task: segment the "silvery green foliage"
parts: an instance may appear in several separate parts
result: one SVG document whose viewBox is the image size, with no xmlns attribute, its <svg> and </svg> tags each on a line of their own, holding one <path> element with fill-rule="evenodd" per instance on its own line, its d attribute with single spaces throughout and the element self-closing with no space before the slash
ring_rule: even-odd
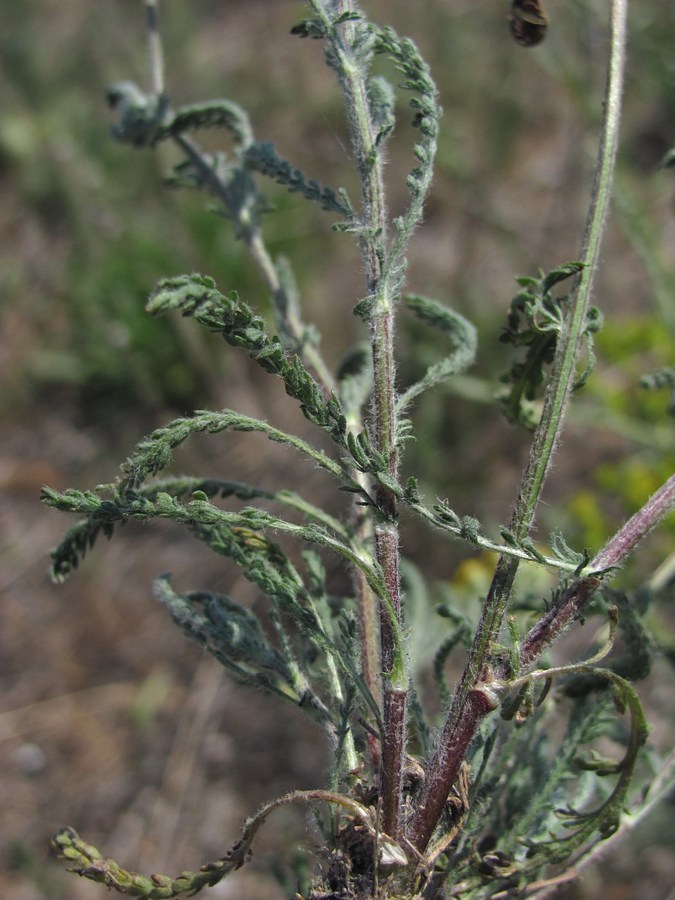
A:
<svg viewBox="0 0 675 900">
<path fill-rule="evenodd" d="M 475 516 L 456 513 L 447 500 L 426 501 L 420 488 L 424 473 L 400 479 L 400 458 L 415 429 L 409 418 L 415 399 L 474 365 L 478 339 L 474 325 L 447 304 L 406 291 L 408 240 L 419 225 L 432 180 L 441 111 L 430 71 L 414 43 L 372 23 L 352 0 L 308 0 L 309 16 L 292 30 L 297 36 L 324 42 L 325 58 L 343 92 L 361 195 L 358 205 L 342 189 L 323 186 L 254 135 L 247 112 L 228 98 L 173 109 L 161 83 L 149 94 L 127 81 L 110 88 L 109 101 L 119 114 L 112 137 L 140 149 L 171 141 L 183 154 L 169 181 L 207 193 L 258 266 L 270 292 L 273 324 L 232 290 L 221 291 L 209 275 L 193 273 L 162 280 L 148 300 L 149 313 L 188 316 L 282 382 L 288 396 L 316 431 L 316 443 L 234 410 L 199 410 L 157 429 L 137 444 L 114 482 L 89 491 L 43 489 L 47 505 L 80 517 L 53 552 L 53 578 L 63 581 L 97 541 L 130 521 L 169 520 L 233 565 L 260 593 L 259 611 L 223 594 L 199 589 L 179 591 L 167 575 L 157 577 L 154 594 L 184 633 L 214 656 L 237 682 L 267 692 L 311 716 L 334 751 L 329 789 L 292 793 L 270 803 L 244 823 L 241 838 L 221 860 L 175 878 L 129 872 L 64 828 L 54 844 L 78 873 L 131 896 L 160 900 L 212 886 L 246 861 L 255 833 L 273 810 L 290 802 L 329 806 L 318 856 L 330 861 L 303 890 L 306 898 L 416 898 L 518 896 L 546 873 L 568 866 L 618 830 L 648 729 L 633 682 L 647 674 L 655 644 L 641 617 L 653 592 L 645 588 L 638 601 L 607 584 L 641 537 L 675 505 L 673 478 L 596 554 L 574 549 L 555 531 L 545 547 L 529 534 L 570 395 L 583 386 L 593 369 L 593 335 L 601 326 L 601 314 L 588 303 L 611 181 L 620 94 L 623 0 L 616 1 L 602 149 L 581 258 L 535 277 L 519 278 L 501 338 L 515 348 L 500 401 L 507 418 L 534 430 L 532 449 L 509 521 L 493 539 Z M 288 260 L 270 258 L 263 238 L 268 202 L 259 183 L 265 177 L 332 215 L 334 231 L 358 241 L 367 287 L 352 309 L 367 325 L 367 336 L 333 374 L 321 355 L 318 333 L 304 319 L 301 299 Z M 339 518 L 297 493 L 227 480 L 168 475 L 175 450 L 196 434 L 222 435 L 228 432 L 257 433 L 297 451 L 299 464 L 322 468 L 346 500 Z M 401 514 L 498 558 L 488 589 L 468 604 L 428 583 L 423 573 L 401 555 L 397 531 Z M 403 305 L 439 334 L 449 350 L 413 384 L 399 387 L 394 366 L 396 316 Z M 398 95 L 407 96 L 415 135 L 405 211 L 392 218 L 388 211 L 383 171 L 387 143 L 395 130 Z M 610 638 L 587 661 L 554 667 L 545 662 L 545 651 L 574 621 L 593 614 L 610 623 Z M 522 561 L 560 576 L 550 595 L 515 582 Z M 351 571 L 351 595 L 330 594 L 324 562 L 331 555 Z M 204 129 L 224 131 L 230 147 L 220 153 L 204 153 L 195 139 Z M 617 758 L 606 758 L 591 747 L 603 735 L 624 745 Z M 673 386 L 672 371 L 663 369 L 644 380 L 651 389 Z M 457 684 L 449 684 L 448 661 L 453 657 L 466 667 Z M 372 71 L 376 60 L 386 60 L 395 73 L 395 83 Z M 561 680 L 568 709 L 551 700 Z M 566 714 L 567 723 L 557 744 L 550 737 Z M 438 694 L 426 704 L 429 672 Z M 155 42 L 156 6 L 147 0 Z M 518 23 L 526 22 L 527 3 L 518 4 Z M 300 552 L 290 551 L 279 535 L 296 542 Z M 557 286 L 571 280 L 567 295 Z"/>
</svg>

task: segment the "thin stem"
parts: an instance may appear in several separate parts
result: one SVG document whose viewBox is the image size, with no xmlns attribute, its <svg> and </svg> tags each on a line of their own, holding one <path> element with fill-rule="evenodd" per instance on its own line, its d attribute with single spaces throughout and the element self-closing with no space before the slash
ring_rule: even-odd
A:
<svg viewBox="0 0 675 900">
<path fill-rule="evenodd" d="M 145 0 L 148 31 L 148 46 L 150 66 L 150 73 L 152 90 L 156 97 L 161 97 L 165 91 L 164 62 L 163 50 L 159 26 L 159 0 Z"/>
<path fill-rule="evenodd" d="M 382 688 L 380 673 L 380 641 L 378 615 L 378 600 L 368 583 L 363 572 L 355 567 L 353 574 L 359 614 L 361 663 L 361 673 L 365 683 L 381 711 L 383 707 Z M 352 506 L 355 535 L 360 544 L 364 546 L 372 545 L 373 534 L 372 521 L 355 499 Z M 366 737 L 374 770 L 379 767 L 380 743 L 374 734 L 368 733 Z M 363 474 L 355 471 L 354 476 L 355 480 L 366 483 Z"/>
<path fill-rule="evenodd" d="M 602 549 L 591 562 L 588 568 L 591 574 L 578 579 L 567 588 L 548 612 L 530 631 L 521 643 L 520 658 L 521 669 L 525 669 L 534 663 L 545 649 L 560 635 L 583 608 L 588 600 L 601 584 L 601 574 L 603 570 L 621 565 L 641 540 L 667 515 L 675 509 L 675 474 L 656 491 L 643 507 L 636 513 Z"/>
<path fill-rule="evenodd" d="M 289 303 L 284 288 L 281 283 L 277 269 L 264 241 L 261 230 L 257 228 L 246 233 L 245 243 L 273 299 L 276 309 L 288 309 Z M 335 382 L 322 357 L 315 347 L 310 344 L 303 346 L 303 331 L 302 324 L 289 315 L 286 320 L 286 325 L 293 330 L 293 338 L 301 349 L 303 359 L 317 382 L 322 388 L 327 398 L 335 391 Z"/>
<path fill-rule="evenodd" d="M 394 303 L 381 272 L 382 248 L 386 241 L 387 220 L 382 155 L 375 148 L 376 132 L 371 119 L 366 78 L 354 63 L 344 69 L 345 90 L 352 115 L 352 133 L 362 185 L 362 204 L 365 221 L 361 244 L 367 277 L 367 293 L 373 300 L 370 330 L 374 383 L 372 406 L 372 428 L 376 448 L 387 460 L 388 473 L 395 481 L 398 474 L 398 454 L 396 436 L 394 349 Z M 395 619 L 384 605 L 380 605 L 380 642 L 384 730 L 381 749 L 382 829 L 396 839 L 399 833 L 406 720 L 407 684 L 400 658 L 399 634 L 402 619 L 399 562 L 399 532 L 396 524 L 397 500 L 390 490 L 380 485 L 375 498 L 384 520 L 375 523 L 375 551 L 393 607 Z M 346 2 L 342 6 L 346 12 L 353 4 Z M 348 25 L 345 30 L 347 40 L 352 27 Z"/>
<path fill-rule="evenodd" d="M 259 228 L 249 215 L 245 222 L 240 215 L 237 220 L 240 236 L 248 250 L 265 284 L 269 290 L 278 308 L 289 306 L 276 267 L 268 251 Z M 183 134 L 178 134 L 173 137 L 175 142 L 199 171 L 212 193 L 232 212 L 228 192 L 215 170 L 194 139 Z M 317 350 L 311 346 L 303 348 L 303 356 L 311 373 L 327 397 L 335 390 L 334 380 Z"/>
<path fill-rule="evenodd" d="M 289 305 L 276 267 L 254 220 L 242 210 L 237 219 L 242 238 L 278 308 L 285 308 Z M 159 24 L 159 0 L 145 0 L 148 32 L 148 50 L 152 90 L 157 97 L 163 96 L 165 91 L 164 62 L 163 49 Z M 174 135 L 174 141 L 199 171 L 210 191 L 232 212 L 230 200 L 227 190 L 214 168 L 194 139 L 184 134 Z M 321 357 L 313 347 L 305 348 L 307 360 L 319 384 L 323 387 L 325 393 L 328 397 L 334 388 L 333 379 Z M 295 336 L 300 344 L 300 329 L 296 327 Z"/>
<path fill-rule="evenodd" d="M 331 35 L 331 51 L 350 121 L 352 141 L 361 188 L 362 214 L 360 241 L 366 277 L 374 383 L 372 405 L 372 436 L 376 450 L 386 458 L 388 475 L 395 481 L 398 473 L 397 429 L 395 399 L 394 336 L 395 298 L 390 293 L 390 280 L 382 276 L 388 224 L 383 172 L 384 162 L 370 108 L 366 67 L 355 51 L 357 25 L 349 20 L 333 27 L 333 17 L 356 11 L 356 4 L 350 0 L 337 0 L 327 3 L 315 1 L 313 5 Z M 381 788 L 383 830 L 395 838 L 399 834 L 406 720 L 407 682 L 400 641 L 402 619 L 399 564 L 399 531 L 396 523 L 397 499 L 391 489 L 379 484 L 376 498 L 380 516 L 375 525 L 376 558 L 381 568 L 390 603 L 380 605 L 380 637 L 384 730 L 382 739 Z"/>
<path fill-rule="evenodd" d="M 194 140 L 184 134 L 174 135 L 174 141 L 199 171 L 213 194 L 221 200 L 229 212 L 236 213 L 241 236 L 264 282 L 272 295 L 277 309 L 287 309 L 290 305 L 276 267 L 268 251 L 258 225 L 248 213 L 248 209 L 232 210 L 228 192 L 211 163 Z M 164 55 L 159 22 L 159 0 L 145 0 L 148 31 L 148 49 L 152 90 L 157 98 L 165 98 Z M 333 378 L 316 348 L 310 345 L 302 348 L 306 363 L 328 398 L 335 387 Z M 302 324 L 294 320 L 287 323 L 293 330 L 293 334 L 298 346 L 302 345 Z"/>
<path fill-rule="evenodd" d="M 603 121 L 591 200 L 582 244 L 581 259 L 584 265 L 558 338 L 552 371 L 545 396 L 541 420 L 537 428 L 509 526 L 517 540 L 522 541 L 528 534 L 563 423 L 565 410 L 575 380 L 578 351 L 583 335 L 587 310 L 611 193 L 612 178 L 618 144 L 626 33 L 627 0 L 613 0 L 610 21 L 610 52 Z M 410 839 L 420 852 L 427 846 L 442 812 L 449 791 L 455 781 L 470 742 L 481 720 L 490 710 L 489 703 L 479 704 L 477 695 L 480 683 L 489 679 L 492 647 L 498 640 L 519 563 L 518 558 L 503 556 L 499 559 L 464 673 L 453 698 L 447 719 L 428 769 L 426 781 L 420 795 L 410 830 Z"/>
</svg>

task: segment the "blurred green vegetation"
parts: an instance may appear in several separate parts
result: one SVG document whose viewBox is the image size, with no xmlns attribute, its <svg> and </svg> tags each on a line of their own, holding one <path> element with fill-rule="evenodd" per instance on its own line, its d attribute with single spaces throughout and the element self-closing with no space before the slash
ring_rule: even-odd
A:
<svg viewBox="0 0 675 900">
<path fill-rule="evenodd" d="M 52 4 L 46 16 L 38 3 L 1 3 L 0 88 L 4 100 L 0 126 L 0 167 L 5 197 L 0 219 L 4 240 L 2 332 L 19 337 L 8 353 L 2 406 L 7 414 L 67 386 L 85 406 L 88 416 L 102 419 L 119 408 L 130 414 L 165 405 L 190 410 L 224 374 L 221 347 L 172 320 L 151 321 L 144 311 L 145 298 L 160 277 L 193 270 L 207 271 L 255 302 L 260 300 L 261 285 L 225 223 L 209 212 L 203 197 L 180 194 L 161 185 L 176 160 L 170 150 L 135 152 L 111 141 L 104 97 L 108 83 L 131 78 L 146 84 L 143 5 L 102 4 L 94 11 L 88 3 Z M 181 3 L 165 11 L 166 55 L 179 83 L 175 92 L 183 102 L 223 92 L 228 79 L 218 79 L 218 63 L 205 67 L 205 28 L 226 27 L 227 10 L 212 2 L 190 11 Z M 288 226 L 281 223 L 288 202 L 282 195 L 271 218 L 270 245 L 278 253 L 289 241 Z M 262 85 L 252 74 L 255 61 L 247 56 L 233 80 L 238 84 Z M 289 239 L 299 245 L 304 233 L 314 230 L 311 210 Z"/>
</svg>

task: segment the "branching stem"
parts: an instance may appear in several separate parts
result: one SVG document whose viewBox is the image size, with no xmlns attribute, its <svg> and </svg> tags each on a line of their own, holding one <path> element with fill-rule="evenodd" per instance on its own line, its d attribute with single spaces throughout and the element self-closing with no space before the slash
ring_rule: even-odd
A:
<svg viewBox="0 0 675 900">
<path fill-rule="evenodd" d="M 288 305 L 276 267 L 270 255 L 259 228 L 250 216 L 245 222 L 240 216 L 237 222 L 241 237 L 277 307 L 284 307 Z M 194 139 L 184 134 L 178 134 L 173 137 L 176 144 L 200 173 L 211 192 L 229 209 L 229 196 L 217 173 Z M 312 346 L 304 348 L 303 354 L 307 359 L 307 364 L 327 398 L 335 390 L 334 380 L 321 356 Z"/>
<path fill-rule="evenodd" d="M 451 896 L 506 896 L 511 889 L 541 891 L 554 882 L 525 883 L 546 865 L 567 862 L 590 841 L 618 829 L 635 763 L 649 732 L 636 691 L 616 667 L 597 668 L 613 647 L 620 600 L 610 608 L 610 638 L 587 662 L 547 669 L 537 662 L 640 541 L 675 507 L 675 476 L 670 477 L 594 557 L 573 552 L 558 533 L 551 536 L 551 558 L 537 550 L 530 534 L 572 394 L 587 378 L 578 372 L 582 345 L 599 324 L 590 300 L 610 199 L 619 133 L 628 0 L 610 0 L 610 51 L 597 161 L 579 259 L 541 279 L 520 279 L 540 287 L 514 297 L 512 315 L 519 321 L 519 303 L 542 300 L 530 331 L 513 328 L 513 342 L 537 341 L 522 383 L 538 388 L 550 363 L 542 410 L 502 542 L 490 541 L 472 516 L 459 517 L 444 500 L 426 508 L 414 477 L 399 483 L 400 448 L 410 429 L 404 412 L 415 397 L 471 364 L 475 353 L 475 328 L 460 315 L 421 295 L 405 298 L 414 313 L 449 337 L 453 352 L 397 397 L 394 348 L 396 314 L 405 278 L 407 244 L 421 217 L 432 177 L 441 111 L 436 86 L 414 42 L 368 22 L 357 0 L 306 0 L 314 16 L 294 27 L 293 34 L 325 40 L 325 55 L 341 86 L 361 195 L 358 214 L 345 192 L 318 184 L 253 135 L 247 114 L 237 104 L 222 100 L 171 110 L 166 90 L 158 0 L 141 0 L 147 17 L 150 93 L 124 81 L 109 89 L 109 102 L 121 112 L 113 136 L 141 148 L 171 139 L 184 156 L 171 182 L 210 193 L 248 252 L 274 302 L 276 334 L 235 293 L 221 294 L 210 277 L 197 274 L 163 280 L 147 306 L 153 315 L 178 309 L 240 349 L 282 382 L 307 419 L 329 436 L 338 452 L 332 455 L 259 419 L 225 410 L 178 419 L 141 441 L 114 484 L 87 491 L 42 491 L 47 505 L 83 516 L 53 552 L 55 578 L 63 579 L 98 539 L 126 522 L 165 519 L 181 524 L 212 550 L 233 562 L 270 602 L 266 623 L 222 593 L 172 591 L 167 575 L 156 580 L 156 594 L 183 630 L 210 652 L 239 680 L 307 709 L 336 747 L 330 790 L 296 791 L 270 802 L 244 823 L 241 838 L 224 858 L 173 878 L 127 871 L 66 828 L 55 837 L 55 846 L 78 874 L 142 900 L 166 900 L 213 885 L 246 862 L 257 831 L 273 811 L 289 804 L 328 804 L 332 823 L 331 863 L 319 896 L 356 896 L 436 896 L 445 878 L 457 877 Z M 486 773 L 503 787 L 505 768 L 493 768 L 498 730 L 488 742 L 470 793 L 467 752 L 482 722 L 510 694 L 502 718 L 525 717 L 544 696 L 553 675 L 597 676 L 613 688 L 616 706 L 631 713 L 625 757 L 618 762 L 594 758 L 584 765 L 590 771 L 619 776 L 611 794 L 590 814 L 569 806 L 573 831 L 543 843 L 527 836 L 545 830 L 540 818 L 564 773 L 562 764 L 551 767 L 544 790 L 532 784 L 533 802 L 524 801 L 518 783 L 494 797 L 497 810 L 519 809 L 512 825 L 478 822 L 484 808 L 470 808 Z M 450 699 L 441 670 L 461 627 L 444 642 L 434 664 L 447 706 L 445 721 L 424 769 L 405 751 L 409 712 L 425 752 L 432 742 L 422 706 L 411 690 L 404 652 L 399 509 L 402 504 L 442 531 L 498 556 L 465 668 Z M 358 237 L 365 276 L 365 295 L 354 311 L 369 327 L 370 357 L 359 348 L 335 377 L 324 362 L 314 329 L 304 324 L 289 264 L 269 252 L 260 223 L 267 206 L 253 173 L 265 175 L 344 219 L 334 227 Z M 257 432 L 297 451 L 337 479 L 354 500 L 348 526 L 295 494 L 216 479 L 173 477 L 147 482 L 168 466 L 172 452 L 194 433 Z M 384 56 L 403 77 L 397 87 L 412 94 L 415 162 L 405 181 L 412 200 L 403 214 L 393 217 L 387 208 L 383 151 L 396 123 L 395 90 L 384 77 L 372 75 L 375 58 Z M 525 560 L 558 569 L 565 576 L 548 609 L 523 638 L 514 615 L 509 620 L 510 646 L 500 644 L 520 563 Z M 355 622 L 353 599 L 331 594 L 319 550 L 341 557 L 353 574 L 360 629 Z M 594 736 L 602 708 L 590 709 L 571 727 L 562 747 L 578 747 Z M 206 154 L 191 133 L 214 126 L 228 129 L 232 143 L 227 153 Z M 537 3 L 514 0 L 518 40 L 525 25 L 546 28 Z M 292 537 L 306 546 L 303 566 L 298 566 L 268 531 Z M 497 839 L 495 852 L 481 856 L 475 826 Z M 559 303 L 549 288 L 574 275 L 573 291 Z M 292 521 L 265 509 L 263 499 L 294 510 Z M 352 722 L 358 718 L 366 734 L 369 768 Z M 216 500 L 257 501 L 231 511 Z M 520 769 L 519 754 L 504 751 L 502 759 Z M 640 653 L 648 641 L 635 625 Z M 514 402 L 529 395 L 519 381 Z M 537 698 L 531 687 L 536 681 L 547 683 Z M 511 851 L 528 840 L 526 857 Z M 533 747 L 527 733 L 514 747 Z"/>
<path fill-rule="evenodd" d="M 358 25 L 350 20 L 334 27 L 335 17 L 355 12 L 357 6 L 350 0 L 314 0 L 312 5 L 331 36 L 331 52 L 348 113 L 355 158 L 361 189 L 362 214 L 360 240 L 366 278 L 374 384 L 373 390 L 371 435 L 375 447 L 387 462 L 387 473 L 395 482 L 398 472 L 398 460 L 395 398 L 394 341 L 395 298 L 390 291 L 391 281 L 382 276 L 387 236 L 387 213 L 383 172 L 384 164 L 370 107 L 367 76 L 363 62 L 357 58 L 356 42 Z M 380 606 L 380 639 L 384 732 L 382 736 L 381 769 L 382 820 L 384 831 L 396 838 L 399 832 L 402 788 L 403 750 L 405 742 L 407 681 L 400 642 L 401 615 L 397 498 L 391 490 L 380 483 L 376 497 L 380 518 L 375 525 L 376 555 L 391 602 Z M 362 640 L 375 646 L 375 634 L 362 634 Z"/>
<path fill-rule="evenodd" d="M 577 579 L 564 591 L 546 615 L 532 628 L 523 641 L 520 650 L 520 666 L 525 669 L 534 663 L 545 649 L 559 636 L 579 613 L 588 600 L 601 584 L 601 575 L 595 573 L 621 565 L 636 546 L 663 518 L 675 509 L 675 474 L 658 489 L 642 508 L 638 511 L 602 549 L 590 563 L 591 574 Z"/>
<path fill-rule="evenodd" d="M 277 269 L 269 253 L 259 227 L 251 218 L 244 222 L 240 216 L 238 224 L 244 242 L 278 308 L 287 308 L 288 302 Z M 152 91 L 158 99 L 165 96 L 164 56 L 159 23 L 159 0 L 145 0 L 148 31 L 148 50 Z M 210 191 L 229 208 L 229 199 L 227 191 L 213 167 L 194 139 L 184 134 L 175 134 L 174 141 L 201 174 Z M 313 346 L 305 347 L 307 362 L 328 398 L 334 389 L 334 380 L 321 356 Z M 301 334 L 295 334 L 296 339 L 301 343 Z"/>
<path fill-rule="evenodd" d="M 387 213 L 383 172 L 384 160 L 376 145 L 376 129 L 372 119 L 365 75 L 352 56 L 350 43 L 355 37 L 353 23 L 342 25 L 343 41 L 339 51 L 342 57 L 342 86 L 345 93 L 362 192 L 363 229 L 361 239 L 361 248 L 366 272 L 367 295 L 371 301 L 370 332 L 374 382 L 372 405 L 372 430 L 376 448 L 387 461 L 388 473 L 395 481 L 398 474 L 398 457 L 396 431 L 394 348 L 395 298 L 390 295 L 388 281 L 382 274 L 383 252 L 387 238 Z M 399 635 L 402 620 L 399 563 L 399 532 L 397 523 L 397 499 L 391 491 L 380 484 L 377 495 L 377 502 L 384 521 L 375 523 L 376 557 L 381 568 L 395 617 L 393 621 L 388 609 L 380 606 L 380 648 L 383 679 L 383 723 L 381 773 L 383 830 L 396 839 L 399 832 L 407 700 L 407 682 L 402 660 Z M 354 4 L 349 0 L 336 0 L 336 11 L 342 13 L 354 10 Z"/>
</svg>

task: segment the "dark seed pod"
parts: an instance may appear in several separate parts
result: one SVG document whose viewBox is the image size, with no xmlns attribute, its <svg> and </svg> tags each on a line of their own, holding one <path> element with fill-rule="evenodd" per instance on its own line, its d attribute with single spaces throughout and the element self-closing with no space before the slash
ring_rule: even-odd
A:
<svg viewBox="0 0 675 900">
<path fill-rule="evenodd" d="M 545 36 L 548 25 L 548 19 L 539 0 L 513 0 L 509 22 L 511 33 L 515 41 L 522 46 L 529 47 L 539 44 Z"/>
</svg>

